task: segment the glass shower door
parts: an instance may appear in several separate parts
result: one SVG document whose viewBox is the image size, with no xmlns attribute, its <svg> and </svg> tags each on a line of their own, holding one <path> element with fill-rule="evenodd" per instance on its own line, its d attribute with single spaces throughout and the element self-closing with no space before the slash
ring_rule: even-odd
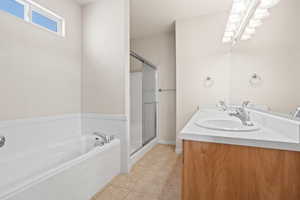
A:
<svg viewBox="0 0 300 200">
<path fill-rule="evenodd" d="M 157 134 L 157 94 L 156 96 L 157 90 L 157 86 L 156 88 L 157 80 L 157 74 L 155 69 L 150 66 L 146 64 L 144 64 L 143 71 L 143 79 L 142 83 L 143 97 L 143 126 L 142 137 L 143 145 L 145 145 L 155 138 Z"/>
<path fill-rule="evenodd" d="M 155 67 L 151 65 L 145 64 L 148 63 L 136 56 L 131 55 L 130 84 L 130 149 L 130 154 L 133 155 L 138 152 L 146 145 L 154 139 L 157 135 L 157 83 L 157 71 Z"/>
</svg>

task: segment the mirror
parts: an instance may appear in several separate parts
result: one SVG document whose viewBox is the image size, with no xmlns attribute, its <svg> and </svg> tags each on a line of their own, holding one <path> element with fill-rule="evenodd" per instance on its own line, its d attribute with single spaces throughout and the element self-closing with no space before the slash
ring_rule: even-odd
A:
<svg viewBox="0 0 300 200">
<path fill-rule="evenodd" d="M 277 5 L 268 10 L 270 15 L 262 21 L 262 25 L 256 28 L 255 34 L 248 40 L 242 40 L 238 42 L 233 46 L 229 43 L 224 43 L 222 41 L 226 28 L 232 2 L 232 0 L 226 11 L 214 13 L 176 21 L 176 48 L 177 98 L 176 100 L 177 104 L 178 132 L 190 118 L 198 106 L 212 105 L 220 100 L 224 100 L 230 104 L 240 104 L 247 99 L 252 103 L 256 104 L 261 108 L 268 108 L 269 112 L 292 116 L 298 106 L 300 106 L 299 82 L 300 66 L 300 43 L 298 38 L 300 34 L 300 27 L 297 19 L 300 19 L 300 1 L 296 0 L 281 0 Z M 210 76 L 214 81 L 213 86 L 208 88 L 203 86 L 203 77 Z"/>
<path fill-rule="evenodd" d="M 300 32 L 300 27 L 297 21 L 300 17 L 299 9 L 300 5 L 299 1 L 295 0 L 285 0 L 280 2 L 270 10 L 270 16 L 263 21 L 263 25 L 257 28 L 256 34 L 250 39 L 246 41 L 242 41 L 238 42 L 231 52 L 231 85 L 232 101 L 237 102 L 246 99 L 257 104 L 263 105 L 267 105 L 271 111 L 280 113 L 289 114 L 295 111 L 300 104 L 299 86 L 300 62 L 300 43 L 298 39 Z"/>
</svg>

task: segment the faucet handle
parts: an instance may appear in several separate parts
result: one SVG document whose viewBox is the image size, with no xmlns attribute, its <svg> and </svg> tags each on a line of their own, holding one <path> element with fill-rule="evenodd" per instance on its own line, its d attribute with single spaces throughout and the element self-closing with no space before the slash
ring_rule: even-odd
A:
<svg viewBox="0 0 300 200">
<path fill-rule="evenodd" d="M 221 108 L 223 111 L 226 111 L 228 107 L 229 106 L 227 106 L 225 101 L 222 100 L 218 102 L 220 103 L 217 104 L 217 107 Z"/>
<path fill-rule="evenodd" d="M 219 105 L 224 105 L 222 106 L 226 105 L 225 101 L 221 100 L 219 101 Z"/>
<path fill-rule="evenodd" d="M 109 143 L 116 138 L 115 137 L 114 135 L 109 135 L 101 133 L 95 132 L 93 134 L 98 137 L 102 138 L 102 139 L 105 143 Z"/>
<path fill-rule="evenodd" d="M 6 142 L 6 140 L 5 136 L 0 136 L 0 148 L 4 146 Z"/>
<path fill-rule="evenodd" d="M 100 133 L 98 132 L 94 132 L 93 134 L 98 137 L 99 137 L 106 143 L 110 142 L 109 141 L 109 136 L 108 136 L 105 134 Z"/>
<path fill-rule="evenodd" d="M 250 103 L 250 101 L 243 101 L 242 106 L 243 107 L 247 107 Z"/>
<path fill-rule="evenodd" d="M 109 139 L 110 142 L 115 139 L 115 136 L 113 135 L 111 135 L 110 134 Z"/>
<path fill-rule="evenodd" d="M 297 107 L 296 111 L 294 112 L 293 117 L 295 119 L 300 117 L 300 107 Z"/>
</svg>

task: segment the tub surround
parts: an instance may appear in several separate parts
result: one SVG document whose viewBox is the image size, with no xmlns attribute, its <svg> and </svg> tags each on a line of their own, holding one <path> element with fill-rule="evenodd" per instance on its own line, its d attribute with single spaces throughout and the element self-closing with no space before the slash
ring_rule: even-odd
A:
<svg viewBox="0 0 300 200">
<path fill-rule="evenodd" d="M 182 200 L 202 199 L 211 200 L 221 199 L 226 200 L 281 200 L 283 199 L 296 200 L 300 199 L 300 187 L 299 174 L 300 164 L 299 121 L 295 121 L 284 117 L 274 115 L 260 111 L 247 109 L 250 113 L 251 120 L 259 126 L 260 130 L 250 132 L 230 131 L 220 131 L 212 130 L 200 127 L 195 122 L 201 119 L 225 119 L 227 114 L 216 109 L 202 109 L 197 111 L 190 121 L 181 132 L 180 137 L 183 141 L 183 175 Z"/>
<path fill-rule="evenodd" d="M 16 155 L 24 152 L 25 151 L 27 152 L 42 148 L 49 145 L 65 141 L 74 138 L 78 138 L 81 134 L 81 114 L 77 113 L 72 114 L 68 114 L 64 115 L 41 117 L 4 121 L 0 121 L 0 134 L 6 137 L 6 143 L 4 147 L 0 149 L 0 156 L 2 159 L 14 157 Z"/>
<path fill-rule="evenodd" d="M 124 115 L 112 115 L 92 113 L 72 113 L 74 114 L 69 114 L 53 116 L 30 118 L 21 119 L 4 121 L 0 121 L 0 134 L 6 137 L 6 145 L 0 149 L 0 158 L 9 158 L 14 156 L 17 154 L 30 151 L 34 151 L 44 147 L 69 140 L 73 138 L 77 138 L 82 135 L 92 134 L 94 132 L 101 131 L 107 134 L 115 135 L 116 138 L 120 139 L 122 148 L 122 162 L 121 167 L 123 172 L 126 172 L 128 167 L 128 162 L 125 154 L 127 147 L 127 133 L 126 129 L 127 117 Z"/>
<path fill-rule="evenodd" d="M 91 113 L 76 113 L 72 114 L 23 119 L 4 121 L 0 121 L 0 135 L 6 136 L 6 144 L 0 150 L 0 170 L 1 177 L 7 177 L 7 166 L 24 175 L 30 175 L 29 170 L 37 170 L 36 176 L 24 177 L 15 181 L 13 185 L 5 185 L 0 186 L 0 199 L 19 200 L 23 195 L 28 199 L 37 198 L 38 192 L 32 192 L 33 190 L 40 191 L 53 199 L 58 199 L 51 196 L 61 190 L 57 185 L 63 188 L 70 188 L 59 184 L 71 180 L 67 183 L 75 188 L 81 188 L 78 194 L 79 199 L 88 199 L 103 187 L 115 176 L 121 172 L 126 172 L 129 158 L 125 155 L 127 147 L 126 143 L 127 133 L 126 128 L 127 118 L 123 115 L 106 115 Z M 79 155 L 81 149 L 71 148 L 73 151 L 65 152 L 64 148 L 66 144 L 70 144 L 75 140 L 92 134 L 94 132 L 102 132 L 113 135 L 117 138 L 116 142 L 121 144 L 112 148 L 114 153 L 101 153 L 94 159 L 92 154 L 95 156 L 95 152 L 90 155 Z M 50 171 L 38 169 L 41 164 L 47 164 L 51 159 L 46 156 L 46 154 L 53 158 L 55 163 L 49 169 Z M 51 177 L 61 173 L 64 178 L 59 178 Z M 65 199 L 76 199 L 77 197 L 71 197 L 66 194 Z M 82 182 L 89 182 L 91 183 L 82 188 Z M 82 177 L 77 177 L 74 173 L 78 174 L 87 173 Z M 71 165 L 62 164 L 61 167 L 59 161 L 67 162 Z M 66 169 L 74 168 L 73 174 Z M 45 199 L 45 196 L 38 196 L 38 199 Z M 48 195 L 47 191 L 51 191 L 54 193 Z M 32 164 L 36 161 L 40 161 L 38 164 Z M 21 168 L 18 162 L 21 162 L 23 166 Z M 68 159 L 68 155 L 75 159 Z M 89 163 L 84 165 L 83 161 Z M 84 147 L 83 142 L 80 147 Z M 28 160 L 33 160 L 26 164 Z M 79 179 L 74 181 L 74 177 Z M 92 179 L 97 176 L 97 180 Z M 9 175 L 10 179 L 14 177 Z M 7 181 L 2 184 L 7 184 L 8 180 Z M 89 195 L 83 198 L 83 195 Z M 42 182 L 42 186 L 38 185 Z"/>
</svg>

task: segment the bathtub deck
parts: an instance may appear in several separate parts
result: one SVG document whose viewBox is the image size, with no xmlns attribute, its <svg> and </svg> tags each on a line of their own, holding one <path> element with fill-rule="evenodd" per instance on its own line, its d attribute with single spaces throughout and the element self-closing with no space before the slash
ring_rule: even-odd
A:
<svg viewBox="0 0 300 200">
<path fill-rule="evenodd" d="M 181 157 L 177 155 L 174 150 L 174 146 L 166 145 L 157 145 L 136 164 L 130 174 L 126 175 L 121 175 L 117 177 L 102 191 L 97 194 L 92 200 L 181 200 L 181 172 L 182 164 Z"/>
</svg>

